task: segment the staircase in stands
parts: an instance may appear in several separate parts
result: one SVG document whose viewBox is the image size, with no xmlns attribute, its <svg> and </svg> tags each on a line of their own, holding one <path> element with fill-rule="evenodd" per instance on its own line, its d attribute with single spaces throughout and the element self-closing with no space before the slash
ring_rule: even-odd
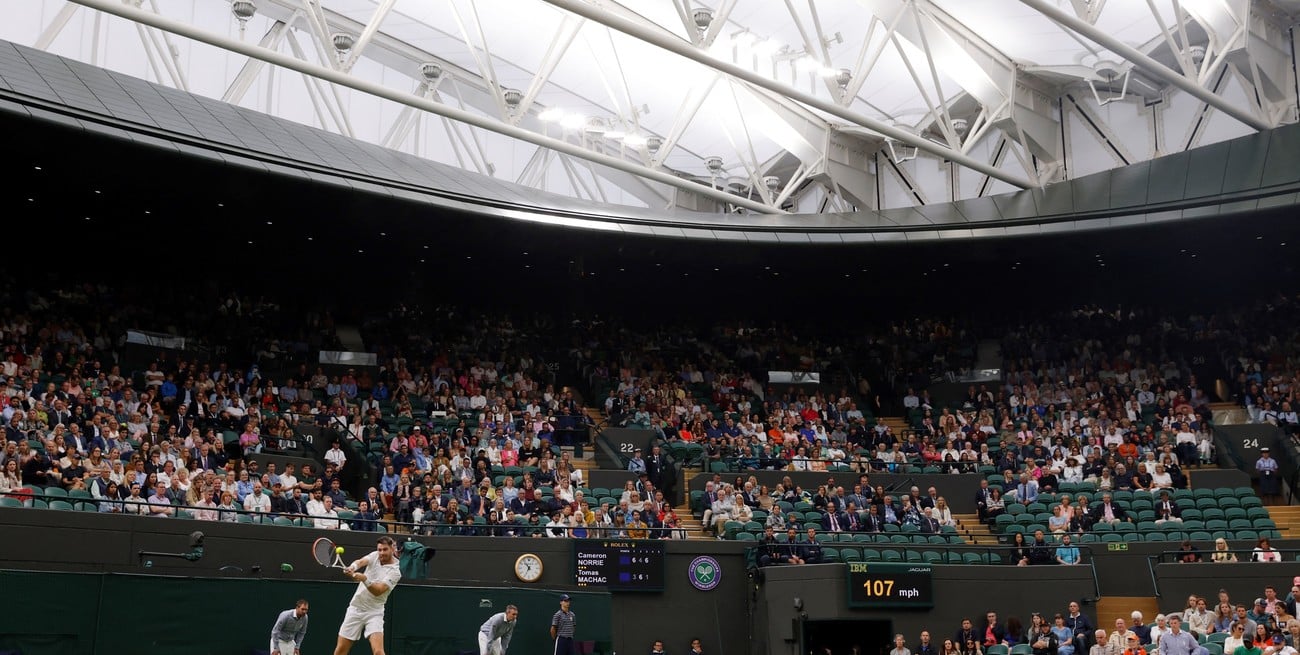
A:
<svg viewBox="0 0 1300 655">
<path fill-rule="evenodd" d="M 958 514 L 954 513 L 953 517 L 957 520 L 958 524 L 957 528 L 959 533 L 969 545 L 992 546 L 999 544 L 998 537 L 991 530 L 989 526 L 979 521 L 978 514 Z"/>
<path fill-rule="evenodd" d="M 1267 507 L 1270 517 L 1275 523 L 1283 538 L 1294 539 L 1300 534 L 1300 506 L 1294 505 L 1272 505 Z"/>
</svg>

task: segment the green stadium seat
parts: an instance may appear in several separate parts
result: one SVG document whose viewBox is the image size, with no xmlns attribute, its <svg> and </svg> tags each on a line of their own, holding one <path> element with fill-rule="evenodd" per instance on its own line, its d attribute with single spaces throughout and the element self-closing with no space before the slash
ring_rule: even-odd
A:
<svg viewBox="0 0 1300 655">
<path fill-rule="evenodd" d="M 68 511 L 74 511 L 74 507 L 69 501 L 55 499 L 49 501 L 48 508 L 53 510 Z"/>
<path fill-rule="evenodd" d="M 842 561 L 848 562 L 853 561 L 860 561 L 864 558 L 864 554 L 856 547 L 848 547 L 844 548 L 841 548 L 840 552 Z"/>
<path fill-rule="evenodd" d="M 6 507 L 19 508 L 23 507 L 23 502 L 16 497 L 8 496 L 0 497 L 0 507 Z"/>
<path fill-rule="evenodd" d="M 881 552 L 875 549 L 863 548 L 862 555 L 864 561 L 872 562 L 873 561 L 880 561 L 882 558 Z"/>
<path fill-rule="evenodd" d="M 901 553 L 897 550 L 890 549 L 882 551 L 882 560 L 885 562 L 902 562 L 903 560 Z"/>
<path fill-rule="evenodd" d="M 60 487 L 51 486 L 44 489 L 44 496 L 48 498 L 66 498 L 70 496 L 67 491 Z"/>
</svg>

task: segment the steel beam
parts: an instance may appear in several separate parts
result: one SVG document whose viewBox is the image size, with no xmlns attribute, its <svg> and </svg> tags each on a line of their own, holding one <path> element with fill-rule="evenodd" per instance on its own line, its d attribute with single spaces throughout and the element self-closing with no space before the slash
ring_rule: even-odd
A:
<svg viewBox="0 0 1300 655">
<path fill-rule="evenodd" d="M 64 5 L 42 32 L 36 41 L 34 47 L 39 50 L 46 51 L 61 32 L 80 7 L 70 2 Z"/>
<path fill-rule="evenodd" d="M 647 28 L 641 24 L 579 0 L 544 0 L 550 4 L 607 26 L 618 31 L 756 86 L 774 91 L 798 102 L 882 135 L 913 146 L 942 158 L 949 159 L 969 168 L 982 172 L 1019 188 L 1029 188 L 1034 184 L 1028 180 L 991 167 L 985 163 L 945 146 L 872 118 L 855 113 L 838 104 L 801 91 L 734 64 L 718 60 L 689 43 Z"/>
<path fill-rule="evenodd" d="M 221 99 L 224 102 L 238 105 L 265 65 L 264 61 L 249 58 L 229 86 Z M 275 21 L 259 42 L 260 47 L 278 50 L 288 28 L 287 25 L 297 17 L 296 13 L 287 21 Z"/>
<path fill-rule="evenodd" d="M 615 157 L 591 151 L 575 144 L 552 138 L 376 83 L 361 79 L 343 72 L 204 30 L 184 22 L 109 0 L 70 0 L 83 6 L 172 33 L 307 75 L 325 81 L 510 137 L 644 177 L 725 203 L 747 208 L 760 213 L 787 213 L 778 209 L 728 193 L 711 189 L 668 173 L 655 170 Z"/>
<path fill-rule="evenodd" d="M 358 37 L 342 67 L 343 71 L 350 71 L 355 64 L 360 58 L 364 50 L 376 33 L 384 20 L 391 11 L 397 0 L 381 0 L 374 13 L 359 37 Z"/>
<path fill-rule="evenodd" d="M 1054 22 L 1087 38 L 1140 67 L 1146 72 L 1178 88 L 1229 116 L 1257 130 L 1268 130 L 1271 126 L 1248 111 L 1233 105 L 1204 87 L 1093 25 L 1067 13 L 1045 0 L 1019 0 L 1024 4 L 1038 11 Z"/>
</svg>

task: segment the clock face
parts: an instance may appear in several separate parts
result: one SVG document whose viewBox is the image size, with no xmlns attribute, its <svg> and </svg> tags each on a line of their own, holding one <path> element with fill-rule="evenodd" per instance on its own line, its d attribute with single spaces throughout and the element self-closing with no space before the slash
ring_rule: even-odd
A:
<svg viewBox="0 0 1300 655">
<path fill-rule="evenodd" d="M 535 582 L 541 578 L 543 567 L 542 560 L 536 554 L 523 554 L 515 561 L 514 572 L 518 579 L 524 582 Z"/>
</svg>

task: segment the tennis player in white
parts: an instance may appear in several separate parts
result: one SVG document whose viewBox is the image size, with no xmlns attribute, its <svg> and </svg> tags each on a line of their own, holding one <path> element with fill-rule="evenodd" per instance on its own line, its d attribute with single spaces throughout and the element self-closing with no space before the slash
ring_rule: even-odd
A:
<svg viewBox="0 0 1300 655">
<path fill-rule="evenodd" d="M 387 536 L 378 538 L 376 551 L 356 560 L 342 571 L 359 583 L 340 626 L 335 655 L 347 655 L 355 642 L 365 636 L 369 641 L 373 655 L 384 655 L 384 614 L 386 600 L 400 579 L 401 575 L 393 539 Z"/>
</svg>

